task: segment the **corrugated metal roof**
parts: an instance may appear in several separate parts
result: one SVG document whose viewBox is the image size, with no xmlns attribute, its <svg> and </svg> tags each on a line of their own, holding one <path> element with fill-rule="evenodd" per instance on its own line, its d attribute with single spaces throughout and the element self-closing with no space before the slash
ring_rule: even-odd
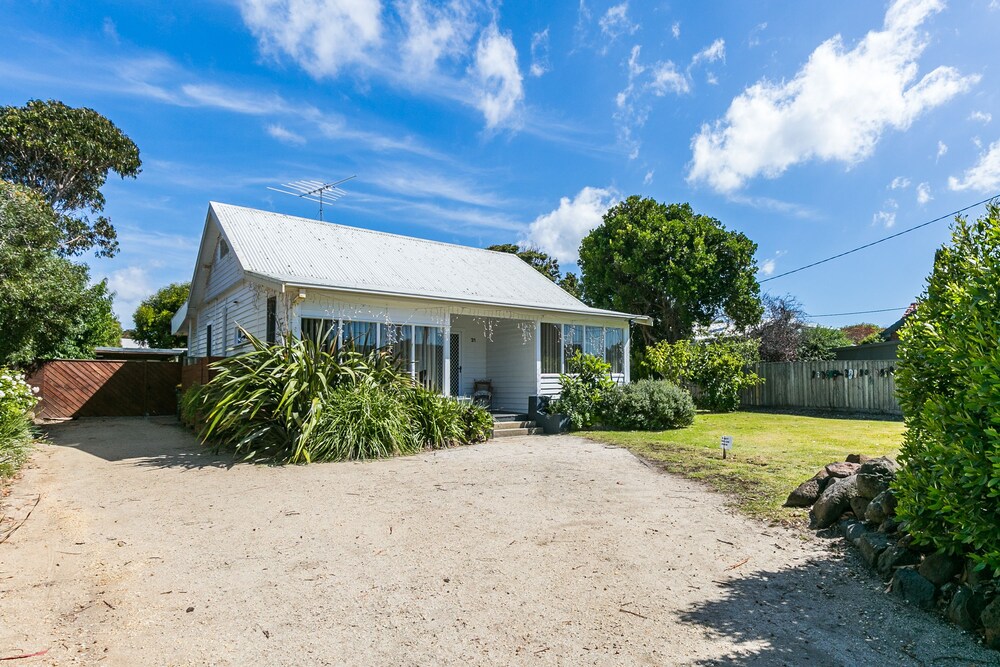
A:
<svg viewBox="0 0 1000 667">
<path fill-rule="evenodd" d="M 570 295 L 515 255 L 329 223 L 249 208 L 212 202 L 210 208 L 245 272 L 280 282 L 360 292 L 370 292 L 585 314 L 630 316 L 622 313 L 591 308 Z"/>
</svg>

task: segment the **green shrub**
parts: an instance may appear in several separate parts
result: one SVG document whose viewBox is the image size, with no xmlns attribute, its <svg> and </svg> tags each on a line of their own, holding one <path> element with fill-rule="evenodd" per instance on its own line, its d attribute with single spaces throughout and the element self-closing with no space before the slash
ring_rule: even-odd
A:
<svg viewBox="0 0 1000 667">
<path fill-rule="evenodd" d="M 611 365 L 595 355 L 585 355 L 578 352 L 571 358 L 566 360 L 569 374 L 560 375 L 561 390 L 559 398 L 549 402 L 547 409 L 548 414 L 562 414 L 568 416 L 571 431 L 592 426 L 600 416 L 605 395 L 614 388 L 615 384 L 610 374 Z"/>
<path fill-rule="evenodd" d="M 835 348 L 854 345 L 842 330 L 823 326 L 803 327 L 798 349 L 797 359 L 801 361 L 811 361 L 832 360 L 836 358 Z"/>
<path fill-rule="evenodd" d="M 464 423 L 461 405 L 455 400 L 422 388 L 414 388 L 407 397 L 417 429 L 420 442 L 427 446 L 435 449 L 449 446 L 464 440 Z"/>
<path fill-rule="evenodd" d="M 468 444 L 484 442 L 491 437 L 494 425 L 493 416 L 483 407 L 470 403 L 461 404 L 460 418 L 462 425 L 463 441 Z"/>
<path fill-rule="evenodd" d="M 997 316 L 997 305 L 1000 301 L 1000 207 L 991 202 L 984 217 L 973 223 L 959 217 L 952 232 L 952 244 L 938 250 L 925 293 L 901 332 L 900 356 L 895 381 L 907 428 L 899 458 L 903 466 L 895 482 L 899 516 L 917 541 L 949 553 L 966 554 L 1000 574 L 1000 346 L 1000 320 Z"/>
<path fill-rule="evenodd" d="M 739 394 L 743 388 L 758 385 L 764 380 L 749 370 L 749 366 L 759 361 L 759 341 L 738 339 L 717 339 L 706 341 L 683 340 L 672 344 L 665 341 L 649 348 L 644 359 L 645 366 L 654 375 L 679 385 L 694 387 L 694 400 L 699 407 L 718 412 L 728 412 L 736 410 L 740 403 Z"/>
<path fill-rule="evenodd" d="M 34 439 L 34 429 L 29 415 L 37 403 L 36 390 L 29 386 L 22 374 L 10 369 L 0 368 L 0 479 L 13 476 L 29 456 Z"/>
<path fill-rule="evenodd" d="M 243 460 L 285 463 L 363 459 L 412 453 L 424 446 L 435 448 L 485 440 L 492 428 L 492 418 L 484 409 L 467 406 L 414 385 L 411 377 L 400 369 L 386 352 L 377 350 L 362 354 L 350 348 L 333 351 L 326 346 L 288 337 L 281 344 L 270 346 L 247 334 L 253 349 L 248 353 L 216 362 L 217 375 L 203 387 L 192 386 L 181 398 L 181 417 L 186 423 L 199 424 L 203 442 L 230 449 Z"/>
<path fill-rule="evenodd" d="M 620 429 L 635 430 L 663 430 L 689 426 L 694 422 L 695 406 L 689 392 L 666 380 L 643 379 L 633 384 L 616 387 L 607 394 L 604 405 L 604 424 Z"/>
<path fill-rule="evenodd" d="M 331 395 L 328 402 L 319 408 L 320 414 L 315 433 L 303 451 L 306 461 L 364 460 L 416 453 L 422 446 L 420 429 L 412 416 L 412 408 L 401 394 L 369 381 L 363 381 L 336 389 Z"/>
</svg>

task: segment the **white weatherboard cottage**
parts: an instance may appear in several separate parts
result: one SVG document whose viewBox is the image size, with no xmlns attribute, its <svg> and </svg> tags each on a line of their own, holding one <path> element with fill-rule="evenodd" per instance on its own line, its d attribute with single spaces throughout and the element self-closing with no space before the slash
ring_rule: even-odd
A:
<svg viewBox="0 0 1000 667">
<path fill-rule="evenodd" d="M 249 349 L 239 327 L 266 341 L 277 341 L 285 331 L 301 337 L 320 337 L 330 332 L 342 341 L 352 339 L 357 347 L 389 346 L 408 363 L 411 374 L 426 386 L 448 395 L 469 396 L 475 380 L 490 380 L 493 390 L 493 410 L 526 411 L 529 396 L 558 395 L 566 359 L 578 350 L 607 359 L 618 382 L 629 382 L 630 324 L 648 324 L 646 317 L 592 308 L 577 300 L 515 255 L 397 235 L 213 202 L 209 207 L 188 303 L 173 317 L 174 334 L 188 336 L 189 357 L 233 356 Z"/>
</svg>

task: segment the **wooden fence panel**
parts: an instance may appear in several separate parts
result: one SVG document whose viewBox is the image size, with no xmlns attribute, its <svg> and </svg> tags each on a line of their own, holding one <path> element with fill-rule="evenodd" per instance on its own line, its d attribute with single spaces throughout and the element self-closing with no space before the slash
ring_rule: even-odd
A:
<svg viewBox="0 0 1000 667">
<path fill-rule="evenodd" d="M 35 414 L 42 418 L 63 418 L 71 417 L 168 415 L 176 413 L 176 389 L 180 379 L 180 362 L 105 360 L 56 360 L 45 362 L 27 382 L 40 388 L 40 400 Z"/>
<path fill-rule="evenodd" d="M 765 363 L 757 364 L 754 371 L 765 380 L 764 384 L 745 390 L 740 397 L 743 407 L 794 408 L 901 415 L 901 409 L 895 395 L 894 375 L 896 362 L 884 360 L 835 360 L 812 362 Z"/>
<path fill-rule="evenodd" d="M 180 382 L 183 390 L 185 390 L 193 384 L 205 384 L 218 372 L 208 367 L 212 363 L 225 357 L 212 357 L 190 358 L 183 366 L 181 370 L 181 378 Z"/>
</svg>

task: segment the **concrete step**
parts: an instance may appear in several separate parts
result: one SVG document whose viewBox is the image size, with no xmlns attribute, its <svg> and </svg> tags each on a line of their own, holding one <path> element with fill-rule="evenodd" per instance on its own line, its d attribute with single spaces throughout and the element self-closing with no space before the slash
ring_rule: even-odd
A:
<svg viewBox="0 0 1000 667">
<path fill-rule="evenodd" d="M 536 422 L 532 421 L 501 421 L 503 422 L 494 421 L 494 430 L 520 429 L 529 428 L 533 428 L 536 426 Z"/>
<path fill-rule="evenodd" d="M 497 438 L 543 434 L 544 430 L 539 427 L 532 427 L 530 428 L 514 428 L 496 429 L 493 433 L 493 438 Z"/>
<path fill-rule="evenodd" d="M 526 421 L 530 418 L 528 415 L 523 413 L 503 412 L 495 412 L 492 414 L 495 423 L 501 423 L 522 421 Z"/>
</svg>

